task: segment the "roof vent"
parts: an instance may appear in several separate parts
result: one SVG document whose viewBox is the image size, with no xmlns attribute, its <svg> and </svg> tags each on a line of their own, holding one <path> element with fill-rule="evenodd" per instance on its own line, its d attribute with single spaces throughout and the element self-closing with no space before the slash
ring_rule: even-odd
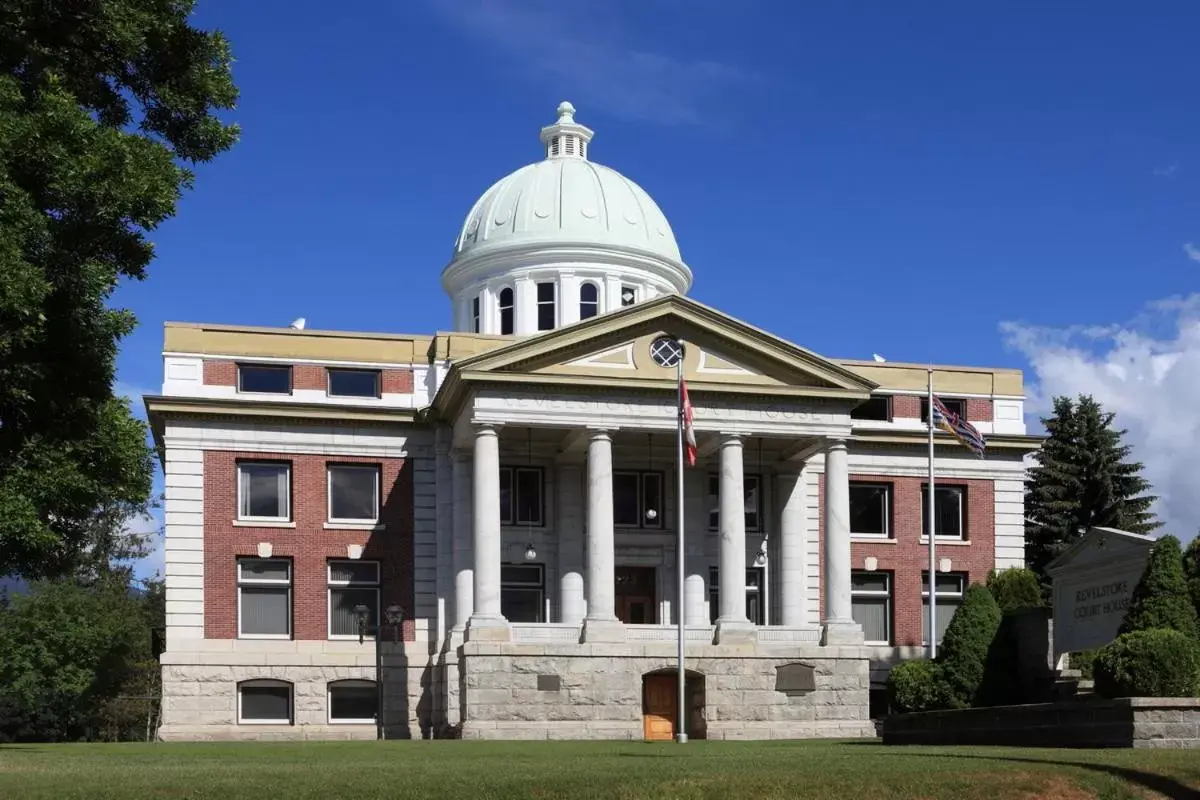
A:
<svg viewBox="0 0 1200 800">
<path fill-rule="evenodd" d="M 546 158 L 586 158 L 587 145 L 594 135 L 592 130 L 575 122 L 574 118 L 575 108 L 571 103 L 564 101 L 557 107 L 558 119 L 553 125 L 542 128 L 540 138 L 546 148 Z"/>
</svg>

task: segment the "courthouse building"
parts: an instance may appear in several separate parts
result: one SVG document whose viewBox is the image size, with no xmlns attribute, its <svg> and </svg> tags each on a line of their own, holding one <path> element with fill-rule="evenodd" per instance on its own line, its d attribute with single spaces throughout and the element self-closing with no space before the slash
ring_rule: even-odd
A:
<svg viewBox="0 0 1200 800">
<path fill-rule="evenodd" d="M 163 392 L 146 400 L 165 476 L 167 631 L 163 665 L 163 738 L 668 738 L 674 733 L 676 626 L 680 613 L 686 622 L 686 718 L 691 738 L 753 738 L 868 735 L 889 666 L 924 650 L 927 573 L 925 366 L 823 356 L 686 297 L 693 280 L 663 212 L 639 185 L 591 159 L 592 135 L 565 102 L 540 137 L 545 157 L 500 179 L 471 206 L 441 276 L 453 319 L 448 332 L 386 334 L 181 323 L 165 325 Z M 1012 369 L 938 365 L 933 372 L 940 397 L 988 437 L 988 457 L 977 459 L 948 435 L 937 434 L 937 600 L 942 628 L 968 583 L 983 581 L 990 569 L 1023 565 L 1023 456 L 1038 446 L 1024 427 L 1022 374 Z M 696 466 L 685 468 L 683 553 L 677 542 L 675 372 L 651 358 L 651 344 L 663 334 L 682 339 L 698 449 Z M 687 574 L 682 598 L 676 588 L 680 559 Z"/>
</svg>

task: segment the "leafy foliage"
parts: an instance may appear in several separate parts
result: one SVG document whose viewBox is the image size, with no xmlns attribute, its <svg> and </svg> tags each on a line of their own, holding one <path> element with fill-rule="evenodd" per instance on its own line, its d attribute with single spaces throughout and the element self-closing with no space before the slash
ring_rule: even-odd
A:
<svg viewBox="0 0 1200 800">
<path fill-rule="evenodd" d="M 232 108 L 237 97 L 229 69 L 231 56 L 224 36 L 189 28 L 190 0 L 25 0 L 0 4 L 0 575 L 18 573 L 33 577 L 72 572 L 86 543 L 88 521 L 97 509 L 146 503 L 152 468 L 144 427 L 112 392 L 117 344 L 135 326 L 131 312 L 106 306 L 121 279 L 143 279 L 154 252 L 147 234 L 175 213 L 177 201 L 194 178 L 183 162 L 205 162 L 233 145 L 238 132 L 212 112 Z"/>
<path fill-rule="evenodd" d="M 1097 693 L 1105 697 L 1195 697 L 1200 689 L 1200 652 L 1194 638 L 1175 630 L 1157 629 L 1136 631 L 1123 634 L 1099 651 L 1095 660 L 1095 688 Z"/>
<path fill-rule="evenodd" d="M 990 591 L 983 585 L 975 584 L 967 588 L 962 604 L 957 610 L 946 631 L 937 658 L 948 693 L 950 708 L 966 708 L 976 704 L 984 675 L 988 652 L 1001 620 L 1001 611 Z"/>
<path fill-rule="evenodd" d="M 1106 412 L 1091 396 L 1081 395 L 1076 402 L 1066 397 L 1055 397 L 1052 416 L 1042 420 L 1049 436 L 1034 457 L 1037 463 L 1030 471 L 1026 486 L 1026 562 L 1046 583 L 1046 565 L 1093 526 L 1111 527 L 1138 533 L 1150 533 L 1162 525 L 1150 510 L 1155 498 L 1146 494 L 1151 485 L 1141 477 L 1142 464 L 1128 460 L 1131 447 L 1122 443 L 1125 431 L 1114 427 L 1114 413 Z"/>
<path fill-rule="evenodd" d="M 1168 535 L 1161 538 L 1154 543 L 1143 575 L 1134 589 L 1126 615 L 1119 630 L 1120 633 L 1159 629 L 1171 629 L 1195 638 L 1200 631 L 1197 625 L 1197 613 L 1191 599 L 1183 569 L 1180 542 L 1176 537 Z"/>
<path fill-rule="evenodd" d="M 1197 538 L 1193 539 L 1183 553 L 1183 569 L 1189 592 L 1194 607 L 1200 616 L 1200 535 Z"/>
<path fill-rule="evenodd" d="M 942 679 L 939 665 L 929 658 L 907 660 L 896 665 L 889 673 L 887 688 L 890 708 L 898 713 L 911 713 L 943 709 L 949 706 L 945 683 Z"/>
<path fill-rule="evenodd" d="M 1029 608 L 1042 607 L 1046 605 L 1036 573 L 1026 568 L 1013 568 L 1000 571 L 990 570 L 987 580 L 987 587 L 995 599 L 1002 613 Z"/>
</svg>

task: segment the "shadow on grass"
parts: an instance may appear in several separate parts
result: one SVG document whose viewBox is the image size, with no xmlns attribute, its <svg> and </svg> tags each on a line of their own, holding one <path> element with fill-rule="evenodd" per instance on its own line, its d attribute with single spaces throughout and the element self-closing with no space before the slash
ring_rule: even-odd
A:
<svg viewBox="0 0 1200 800">
<path fill-rule="evenodd" d="M 939 752 L 936 757 L 992 761 L 1001 761 L 1024 764 L 1071 767 L 1089 771 L 1103 773 L 1151 791 L 1171 800 L 1200 800 L 1200 791 L 1189 787 L 1175 779 L 1149 772 L 1108 764 L 1091 763 L 1084 761 L 1057 760 L 1030 758 L 997 754 L 993 755 Z M 928 757 L 929 755 L 911 752 L 895 751 L 886 755 Z"/>
</svg>

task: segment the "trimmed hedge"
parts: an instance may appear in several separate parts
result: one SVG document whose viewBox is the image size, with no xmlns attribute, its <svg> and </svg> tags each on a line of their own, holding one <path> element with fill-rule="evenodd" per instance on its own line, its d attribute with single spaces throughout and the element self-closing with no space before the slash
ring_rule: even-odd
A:
<svg viewBox="0 0 1200 800">
<path fill-rule="evenodd" d="M 888 695 L 890 708 L 897 713 L 907 713 L 928 711 L 946 708 L 945 684 L 941 678 L 939 665 L 926 658 L 921 658 L 904 661 L 892 668 L 888 680 Z"/>
<path fill-rule="evenodd" d="M 1175 537 L 1167 534 L 1154 543 L 1144 572 L 1132 594 L 1129 607 L 1119 630 L 1121 634 L 1139 631 L 1161 629 L 1175 630 L 1195 639 L 1200 633 L 1196 612 L 1185 576 L 1180 541 Z"/>
<path fill-rule="evenodd" d="M 978 702 L 989 650 L 1001 622 L 1001 611 L 991 592 L 984 585 L 974 584 L 967 588 L 963 601 L 951 620 L 939 649 L 937 660 L 945 687 L 950 708 L 970 708 Z"/>
<path fill-rule="evenodd" d="M 1027 568 L 1014 568 L 1001 571 L 991 570 L 988 575 L 986 586 L 992 593 L 1003 614 L 1031 607 L 1042 607 L 1046 605 L 1037 574 Z"/>
<path fill-rule="evenodd" d="M 1098 651 L 1094 664 L 1095 691 L 1103 697 L 1195 697 L 1200 690 L 1200 653 L 1193 638 L 1178 631 L 1166 629 L 1136 631 L 1124 634 Z"/>
</svg>

